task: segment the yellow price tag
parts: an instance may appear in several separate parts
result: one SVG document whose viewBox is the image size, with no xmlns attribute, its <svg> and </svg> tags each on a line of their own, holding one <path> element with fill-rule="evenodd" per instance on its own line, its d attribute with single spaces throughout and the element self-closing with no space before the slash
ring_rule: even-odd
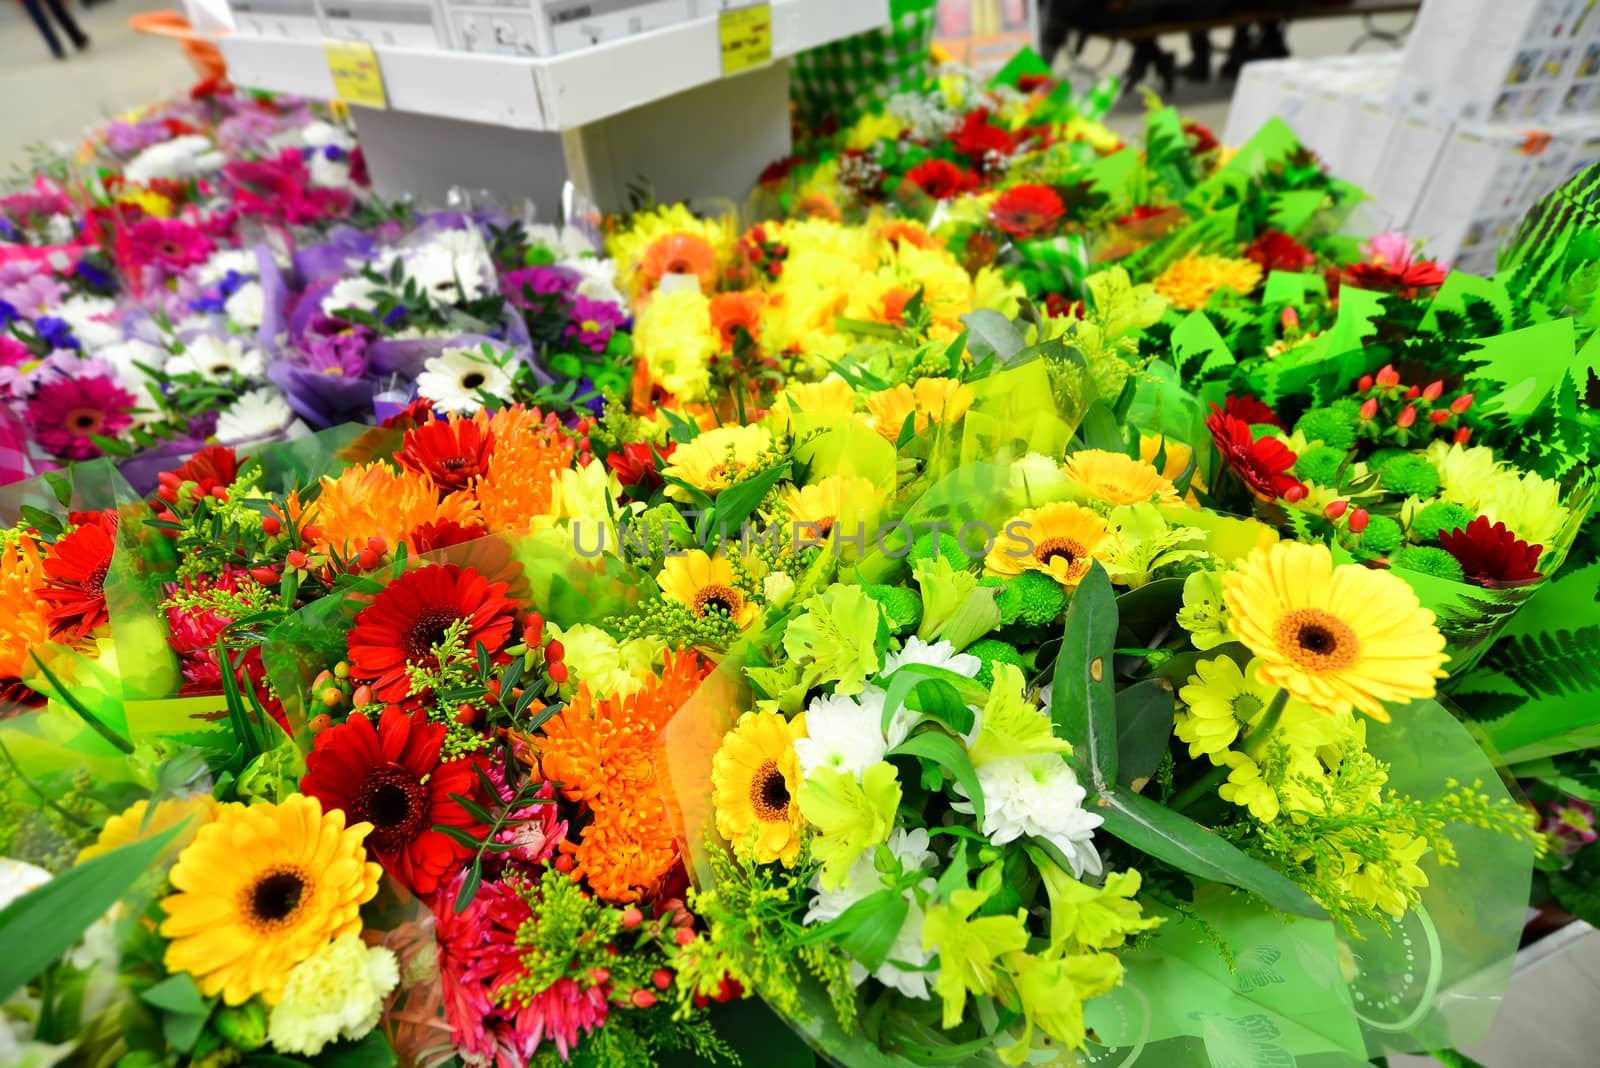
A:
<svg viewBox="0 0 1600 1068">
<path fill-rule="evenodd" d="M 772 28 L 770 3 L 763 3 L 719 12 L 719 28 L 723 76 L 729 76 L 767 64 L 772 60 Z"/>
<path fill-rule="evenodd" d="M 387 101 L 381 68 L 372 45 L 366 42 L 326 40 L 324 44 L 326 57 L 337 97 L 345 103 L 379 109 L 386 109 Z"/>
</svg>

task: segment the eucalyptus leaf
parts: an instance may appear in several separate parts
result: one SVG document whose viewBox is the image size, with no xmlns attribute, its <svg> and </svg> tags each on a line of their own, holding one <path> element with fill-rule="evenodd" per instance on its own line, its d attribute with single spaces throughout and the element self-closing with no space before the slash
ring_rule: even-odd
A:
<svg viewBox="0 0 1600 1068">
<path fill-rule="evenodd" d="M 1174 725 L 1175 703 L 1172 685 L 1164 679 L 1145 679 L 1120 691 L 1116 697 L 1117 727 L 1118 785 L 1129 786 L 1153 775 L 1168 749 Z"/>
</svg>

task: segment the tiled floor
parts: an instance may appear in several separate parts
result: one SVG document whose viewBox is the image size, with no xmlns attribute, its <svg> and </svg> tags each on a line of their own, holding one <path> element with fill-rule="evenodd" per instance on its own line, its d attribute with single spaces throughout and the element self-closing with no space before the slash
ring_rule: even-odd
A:
<svg viewBox="0 0 1600 1068">
<path fill-rule="evenodd" d="M 79 0 L 70 0 L 73 17 L 92 40 L 88 51 L 59 62 L 51 57 L 43 39 L 18 4 L 0 1 L 0 138 L 0 175 L 26 163 L 28 146 L 61 140 L 74 145 L 85 127 L 144 102 L 178 91 L 195 81 L 194 72 L 175 41 L 133 33 L 127 21 L 132 14 L 177 7 L 169 0 L 111 0 L 84 11 Z"/>
</svg>

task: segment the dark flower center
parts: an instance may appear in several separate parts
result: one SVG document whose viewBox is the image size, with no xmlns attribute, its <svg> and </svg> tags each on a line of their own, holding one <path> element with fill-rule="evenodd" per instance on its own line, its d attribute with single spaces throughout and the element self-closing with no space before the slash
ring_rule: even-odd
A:
<svg viewBox="0 0 1600 1068">
<path fill-rule="evenodd" d="M 456 471 L 468 466 L 471 462 L 469 457 L 459 455 L 447 457 L 439 461 L 438 466 L 445 471 Z"/>
<path fill-rule="evenodd" d="M 1048 566 L 1056 560 L 1064 560 L 1069 567 L 1081 560 L 1086 554 L 1082 545 L 1072 540 L 1064 538 L 1050 538 L 1040 543 L 1035 550 L 1035 559 Z"/>
<path fill-rule="evenodd" d="M 672 259 L 666 266 L 665 274 L 693 274 L 695 271 L 692 263 L 684 259 Z"/>
<path fill-rule="evenodd" d="M 98 596 L 103 596 L 104 583 L 109 571 L 109 561 L 98 563 L 82 582 L 81 587 L 85 592 Z"/>
<path fill-rule="evenodd" d="M 462 387 L 469 390 L 473 390 L 479 388 L 486 380 L 484 375 L 480 372 L 473 371 L 463 376 L 461 383 Z"/>
<path fill-rule="evenodd" d="M 269 870 L 246 889 L 243 911 L 248 923 L 259 931 L 265 932 L 281 929 L 291 923 L 308 898 L 312 883 L 306 872 L 299 867 L 281 866 Z"/>
<path fill-rule="evenodd" d="M 176 258 L 182 255 L 185 251 L 183 246 L 176 241 L 168 240 L 160 242 L 157 246 L 158 253 L 164 258 Z"/>
<path fill-rule="evenodd" d="M 402 644 L 408 661 L 423 661 L 429 659 L 435 647 L 445 639 L 448 628 L 459 616 L 454 610 L 446 608 L 431 608 L 420 614 L 406 631 Z"/>
<path fill-rule="evenodd" d="M 705 617 L 710 609 L 719 609 L 730 618 L 735 616 L 743 609 L 744 599 L 741 592 L 728 586 L 718 585 L 708 585 L 696 593 L 692 606 L 697 616 Z"/>
<path fill-rule="evenodd" d="M 391 764 L 371 768 L 363 783 L 360 796 L 355 807 L 360 819 L 373 824 L 374 830 L 368 841 L 379 852 L 390 852 L 405 846 L 425 829 L 431 808 L 428 789 L 417 777 L 399 765 Z"/>
<path fill-rule="evenodd" d="M 1278 642 L 1292 662 L 1302 670 L 1313 673 L 1338 671 L 1353 666 L 1359 654 L 1359 641 L 1353 629 L 1345 621 L 1326 611 L 1307 608 L 1289 612 L 1280 621 L 1277 628 Z"/>
<path fill-rule="evenodd" d="M 103 412 L 93 409 L 73 409 L 66 417 L 65 424 L 73 433 L 84 436 L 99 432 L 103 425 L 105 417 Z"/>
<path fill-rule="evenodd" d="M 788 810 L 791 798 L 784 778 L 775 761 L 768 760 L 759 766 L 751 782 L 750 799 L 756 815 L 762 822 L 779 822 L 788 820 Z"/>
</svg>

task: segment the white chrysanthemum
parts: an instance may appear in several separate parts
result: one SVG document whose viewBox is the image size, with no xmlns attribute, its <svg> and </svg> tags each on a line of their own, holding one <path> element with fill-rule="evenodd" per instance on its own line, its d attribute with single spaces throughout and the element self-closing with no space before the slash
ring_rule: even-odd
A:
<svg viewBox="0 0 1600 1068">
<path fill-rule="evenodd" d="M 226 155 L 216 149 L 208 138 L 198 135 L 185 135 L 151 146 L 142 151 L 123 168 L 124 177 L 132 184 L 145 184 L 154 179 L 181 179 L 198 177 L 220 169 L 227 161 Z"/>
<path fill-rule="evenodd" d="M 252 281 L 241 285 L 224 303 L 225 314 L 230 322 L 251 331 L 258 329 L 262 324 L 265 314 L 265 295 L 263 289 L 259 283 Z"/>
<path fill-rule="evenodd" d="M 788 604 L 794 593 L 795 584 L 791 576 L 783 571 L 773 571 L 763 578 L 762 595 L 769 609 L 780 610 Z"/>
<path fill-rule="evenodd" d="M 489 265 L 487 252 L 476 232 L 469 230 L 441 232 L 426 243 L 405 256 L 405 272 L 421 291 L 440 304 L 452 304 L 481 297 L 489 291 L 485 268 Z"/>
<path fill-rule="evenodd" d="M 138 398 L 141 407 L 149 407 L 153 401 L 147 388 L 152 379 L 144 368 L 159 372 L 165 367 L 170 355 L 164 347 L 139 339 L 130 339 L 92 350 L 90 354 L 110 365 L 119 381 Z"/>
<path fill-rule="evenodd" d="M 358 275 L 342 278 L 330 288 L 321 301 L 321 310 L 326 314 L 336 316 L 341 310 L 348 309 L 370 312 L 376 309 L 376 295 L 379 289 L 379 285 L 363 275 Z M 380 275 L 386 271 L 379 269 Z"/>
<path fill-rule="evenodd" d="M 985 763 L 976 770 L 986 809 L 982 829 L 993 844 L 1002 845 L 1025 836 L 1042 838 L 1057 846 L 1071 865 L 1075 876 L 1101 873 L 1101 859 L 1092 842 L 1093 831 L 1104 819 L 1083 809 L 1086 791 L 1080 786 L 1072 769 L 1060 755 L 1047 753 L 1002 758 Z M 970 814 L 973 810 L 969 801 L 953 802 L 954 810 Z M 958 782 L 955 790 L 964 793 Z"/>
<path fill-rule="evenodd" d="M 352 150 L 356 145 L 356 138 L 344 127 L 322 120 L 315 120 L 299 128 L 299 134 L 305 145 L 316 148 L 334 147 L 344 151 Z"/>
<path fill-rule="evenodd" d="M 570 225 L 559 226 L 547 224 L 523 224 L 524 237 L 529 245 L 544 247 L 552 252 L 561 260 L 576 259 L 593 256 L 597 251 L 590 239 L 582 230 Z"/>
<path fill-rule="evenodd" d="M 827 767 L 860 779 L 866 770 L 881 761 L 888 749 L 881 723 L 882 696 L 878 697 L 876 711 L 850 696 L 834 694 L 815 698 L 806 709 L 806 737 L 795 740 L 794 747 L 803 778 L 819 768 Z"/>
<path fill-rule="evenodd" d="M 248 377 L 263 374 L 265 367 L 264 356 L 257 350 L 249 348 L 239 339 L 222 337 L 214 334 L 203 334 L 186 344 L 184 351 L 173 356 L 167 361 L 166 372 L 171 375 L 195 374 L 212 381 L 227 381 L 232 374 Z"/>
<path fill-rule="evenodd" d="M 103 346 L 115 344 L 123 339 L 123 330 L 116 318 L 118 306 L 112 299 L 79 294 L 69 298 L 50 310 L 50 314 L 62 319 L 70 325 L 73 334 L 90 351 Z"/>
<path fill-rule="evenodd" d="M 1458 443 L 1436 440 L 1430 443 L 1424 454 L 1440 474 L 1440 498 L 1474 509 L 1478 507 L 1482 492 L 1500 467 L 1491 449 L 1481 446 L 1464 446 Z"/>
<path fill-rule="evenodd" d="M 1035 492 L 1065 483 L 1067 479 L 1060 461 L 1039 452 L 1029 452 L 1010 466 L 1010 484 L 1013 489 L 1025 489 Z"/>
<path fill-rule="evenodd" d="M 269 1010 L 267 1034 L 272 1045 L 281 1053 L 315 1056 L 327 1045 L 342 1038 L 352 1040 L 363 1037 L 377 1025 L 385 999 L 399 982 L 398 961 L 388 948 L 365 946 L 358 932 L 339 937 L 290 971 L 281 1000 Z"/>
<path fill-rule="evenodd" d="M 480 391 L 502 400 L 509 395 L 513 382 L 509 349 L 496 353 L 491 349 L 446 348 L 437 356 L 425 362 L 423 371 L 417 378 L 416 385 L 421 396 L 431 401 L 438 410 L 454 413 L 471 414 L 481 409 Z"/>
<path fill-rule="evenodd" d="M 901 650 L 889 653 L 885 658 L 882 674 L 887 674 L 903 666 L 916 665 L 945 669 L 968 678 L 975 678 L 982 666 L 982 661 L 974 655 L 956 652 L 953 644 L 947 641 L 927 642 L 914 635 L 907 639 Z"/>
<path fill-rule="evenodd" d="M 808 925 L 828 922 L 836 918 L 852 905 L 883 887 L 883 877 L 876 867 L 876 848 L 857 856 L 840 887 L 830 891 L 821 890 L 820 875 L 813 877 L 810 886 L 814 893 L 803 922 Z M 908 873 L 926 870 L 933 866 L 937 859 L 930 848 L 930 836 L 926 830 L 897 828 L 890 835 L 885 844 L 903 872 Z"/>
<path fill-rule="evenodd" d="M 608 302 L 626 308 L 627 302 L 616 286 L 616 267 L 613 260 L 587 256 L 563 263 L 563 267 L 576 271 L 581 276 L 576 293 L 592 300 Z"/>
<path fill-rule="evenodd" d="M 291 421 L 293 413 L 283 395 L 273 387 L 262 387 L 243 394 L 219 414 L 215 434 L 219 442 L 226 445 L 239 443 L 260 438 L 278 431 Z"/>
</svg>

